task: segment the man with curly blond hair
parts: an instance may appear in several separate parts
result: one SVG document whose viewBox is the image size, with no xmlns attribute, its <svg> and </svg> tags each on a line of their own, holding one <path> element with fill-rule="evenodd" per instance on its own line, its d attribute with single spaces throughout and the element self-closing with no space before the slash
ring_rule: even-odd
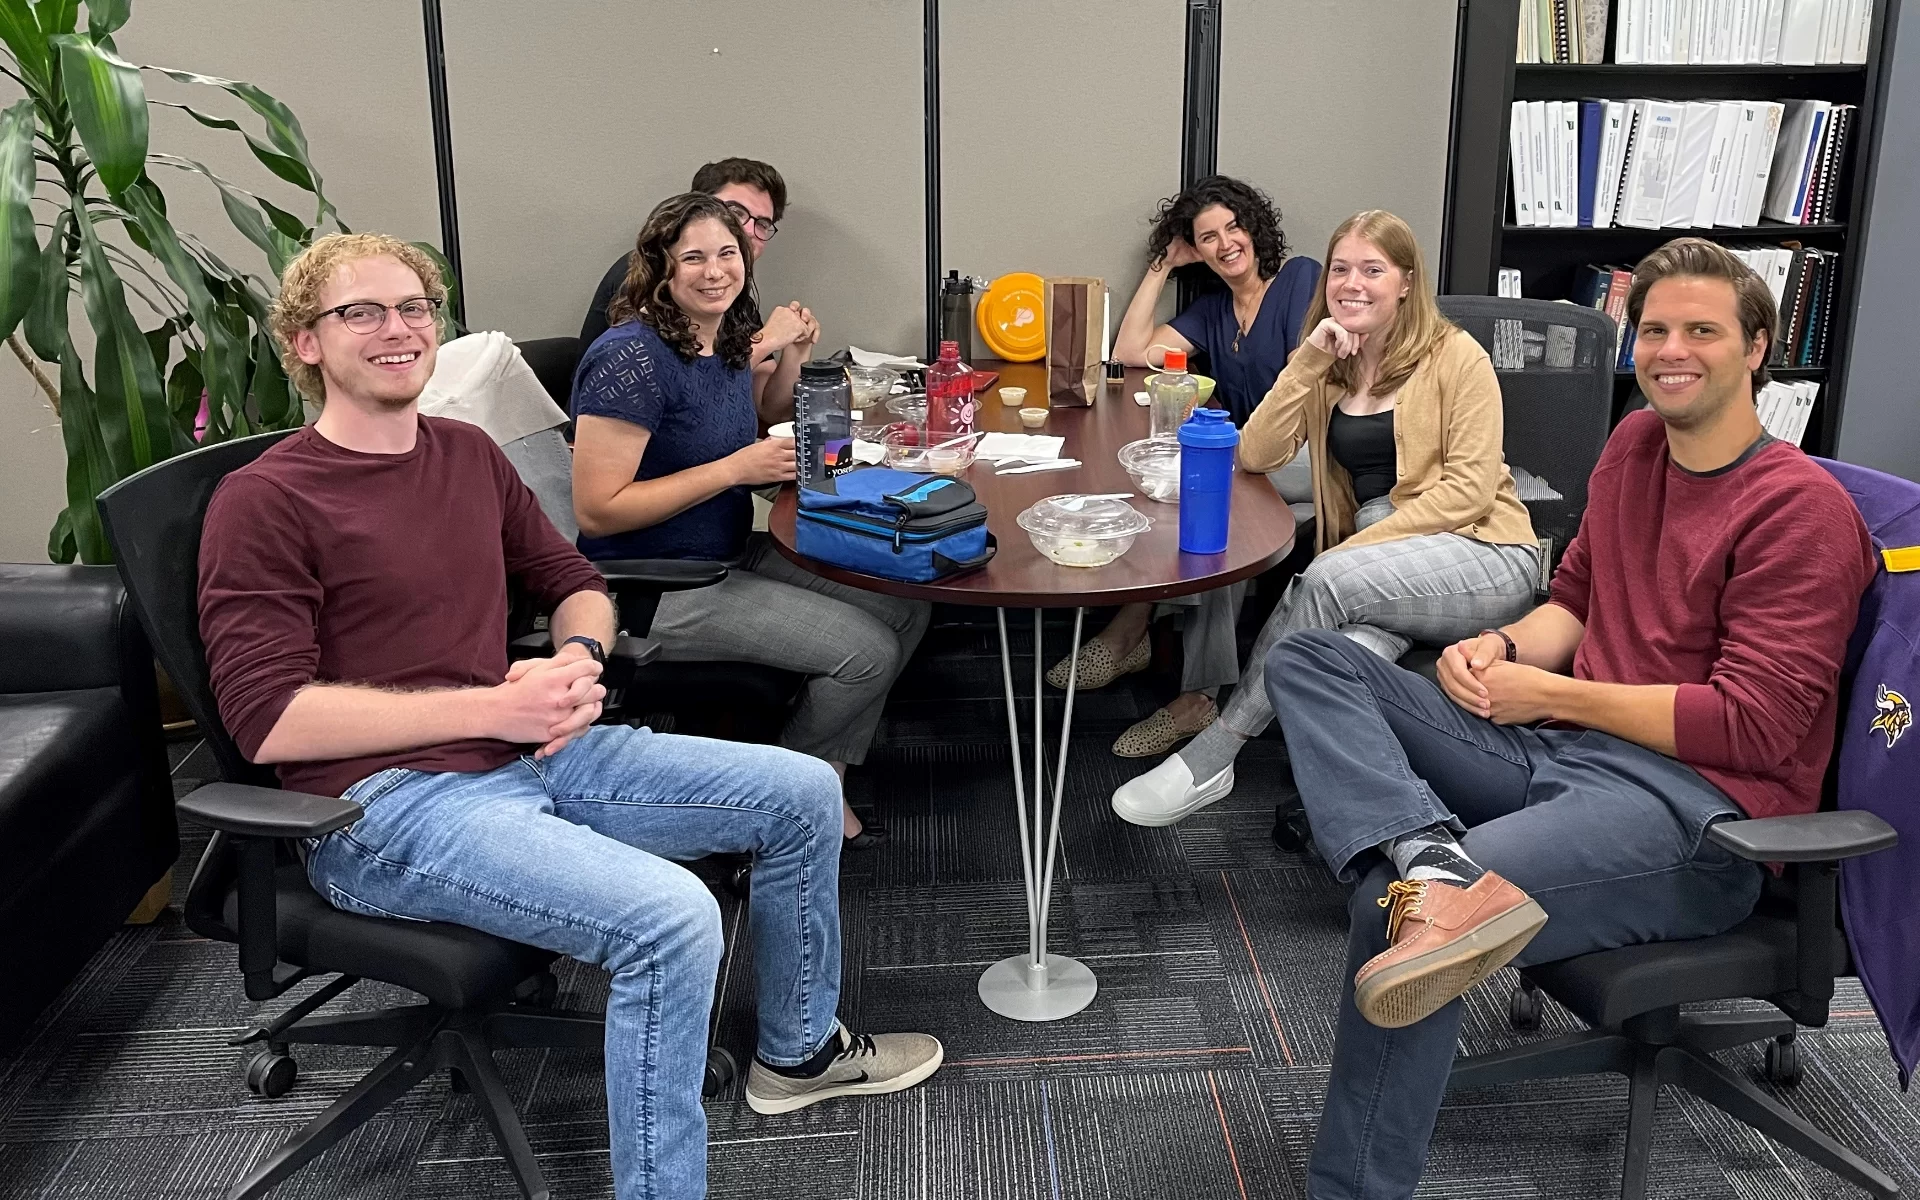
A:
<svg viewBox="0 0 1920 1200">
<path fill-rule="evenodd" d="M 209 506 L 200 553 L 200 625 L 221 717 L 249 760 L 274 764 L 286 788 L 356 800 L 365 815 L 306 848 L 308 878 L 335 907 L 371 916 L 453 922 L 572 956 L 610 971 L 605 1057 L 614 1193 L 624 1199 L 705 1195 L 706 1127 L 699 1093 L 722 934 L 713 896 L 676 861 L 739 851 L 754 855 L 752 917 L 760 1037 L 746 1092 L 756 1112 L 789 1112 L 831 1097 L 902 1090 L 930 1076 L 943 1059 L 939 1041 L 923 1034 L 854 1035 L 836 1019 L 841 968 L 837 886 L 841 833 L 839 780 L 825 762 L 790 751 L 595 725 L 605 691 L 597 680 L 617 629 L 600 574 L 554 528 L 491 439 L 477 427 L 418 414 L 415 401 L 433 372 L 444 286 L 428 256 L 390 236 L 325 236 L 287 266 L 271 327 L 295 385 L 321 405 L 320 418 L 223 480 Z M 555 654 L 508 665 L 504 639 L 509 575 L 550 611 Z"/>
</svg>

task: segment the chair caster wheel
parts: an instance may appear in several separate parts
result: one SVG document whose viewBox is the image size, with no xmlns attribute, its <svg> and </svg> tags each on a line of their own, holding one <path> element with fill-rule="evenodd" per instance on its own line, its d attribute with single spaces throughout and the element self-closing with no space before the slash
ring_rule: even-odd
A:
<svg viewBox="0 0 1920 1200">
<path fill-rule="evenodd" d="M 1765 1055 L 1765 1074 L 1769 1081 L 1780 1086 L 1789 1087 L 1796 1085 L 1802 1077 L 1802 1067 L 1795 1036 L 1790 1034 L 1775 1039 L 1768 1044 Z"/>
<path fill-rule="evenodd" d="M 1537 992 L 1523 987 L 1516 987 L 1509 997 L 1509 1015 L 1510 1023 L 1515 1030 L 1530 1031 L 1538 1029 L 1540 1017 L 1540 1004 Z"/>
<path fill-rule="evenodd" d="M 1312 833 L 1304 808 L 1297 804 L 1290 807 L 1277 806 L 1275 823 L 1272 833 L 1273 840 L 1280 849 L 1291 854 L 1310 853 L 1312 846 Z"/>
<path fill-rule="evenodd" d="M 751 889 L 751 862 L 734 866 L 726 875 L 725 886 L 729 894 L 740 900 L 750 899 Z"/>
<path fill-rule="evenodd" d="M 712 1098 L 731 1086 L 738 1074 L 736 1063 L 730 1053 L 723 1048 L 715 1046 L 709 1048 L 702 1086 L 703 1098 Z"/>
<path fill-rule="evenodd" d="M 254 1095 L 270 1099 L 278 1098 L 288 1093 L 297 1081 L 298 1069 L 296 1061 L 283 1051 L 268 1049 L 257 1053 L 247 1064 L 245 1075 L 246 1086 Z"/>
</svg>

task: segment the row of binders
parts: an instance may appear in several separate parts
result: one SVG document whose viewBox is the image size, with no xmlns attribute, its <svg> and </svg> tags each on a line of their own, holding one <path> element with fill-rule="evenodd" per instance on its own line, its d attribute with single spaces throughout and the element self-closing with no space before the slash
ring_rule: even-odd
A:
<svg viewBox="0 0 1920 1200">
<path fill-rule="evenodd" d="M 1873 0 L 1521 0 L 1516 59 L 1520 63 L 1597 64 L 1604 60 L 1609 19 L 1613 25 L 1614 61 L 1620 64 L 1778 64 L 1791 65 L 1864 64 L 1872 28 Z"/>
<path fill-rule="evenodd" d="M 1855 106 L 1812 100 L 1671 102 L 1654 99 L 1623 100 L 1514 101 L 1509 128 L 1513 222 L 1522 227 L 1668 228 L 1753 227 L 1762 219 L 1800 226 L 1833 221 Z"/>
<path fill-rule="evenodd" d="M 1776 380 L 1768 383 L 1755 397 L 1756 408 L 1765 433 L 1795 446 L 1801 446 L 1819 390 L 1819 383 L 1809 380 L 1785 381 Z"/>
</svg>

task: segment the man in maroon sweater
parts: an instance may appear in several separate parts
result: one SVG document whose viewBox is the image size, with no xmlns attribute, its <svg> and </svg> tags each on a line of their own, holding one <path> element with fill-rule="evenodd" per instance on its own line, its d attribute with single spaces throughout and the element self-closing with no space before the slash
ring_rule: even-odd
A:
<svg viewBox="0 0 1920 1200">
<path fill-rule="evenodd" d="M 1274 648 L 1267 675 L 1318 849 L 1342 879 L 1360 881 L 1351 903 L 1348 971 L 1326 1103 L 1308 1173 L 1312 1200 L 1393 1200 L 1413 1194 L 1448 1076 L 1461 1019 L 1460 995 L 1510 961 L 1537 963 L 1634 943 L 1712 936 L 1747 917 L 1759 895 L 1763 872 L 1704 838 L 1713 821 L 1814 811 L 1833 740 L 1839 667 L 1874 560 L 1865 527 L 1842 487 L 1798 450 L 1765 435 L 1754 409 L 1777 316 L 1766 285 L 1719 245 L 1680 238 L 1637 265 L 1627 307 L 1637 331 L 1636 376 L 1652 407 L 1620 422 L 1592 475 L 1582 527 L 1554 577 L 1550 600 L 1517 623 L 1445 649 L 1437 685 L 1382 661 L 1335 633 L 1302 633 Z"/>
<path fill-rule="evenodd" d="M 209 505 L 200 554 L 200 625 L 220 714 L 245 756 L 276 765 L 286 787 L 354 799 L 366 810 L 359 821 L 308 846 L 308 876 L 335 907 L 368 915 L 454 922 L 576 957 L 610 971 L 605 1057 L 614 1190 L 622 1200 L 705 1195 L 706 1125 L 699 1092 L 721 939 L 718 907 L 702 883 L 674 861 L 729 851 L 754 854 L 753 933 L 760 1041 L 747 1083 L 748 1104 L 761 1113 L 789 1112 L 831 1097 L 897 1091 L 928 1077 L 942 1062 L 940 1042 L 922 1034 L 852 1035 L 836 1018 L 840 972 L 837 872 L 841 839 L 839 779 L 823 761 L 787 751 L 592 724 L 601 711 L 603 650 L 615 637 L 615 614 L 599 574 L 553 527 L 503 455 L 478 428 L 417 414 L 415 401 L 433 371 L 443 287 L 433 263 L 415 247 L 382 235 L 328 235 L 287 266 L 271 321 L 293 383 L 323 405 L 320 417 L 223 481 Z M 507 666 L 506 577 L 513 575 L 549 610 L 556 654 Z"/>
</svg>

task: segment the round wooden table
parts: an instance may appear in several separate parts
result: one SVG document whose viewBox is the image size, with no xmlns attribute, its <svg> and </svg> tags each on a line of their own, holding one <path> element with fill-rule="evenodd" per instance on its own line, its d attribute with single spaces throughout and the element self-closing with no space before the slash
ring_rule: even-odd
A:
<svg viewBox="0 0 1920 1200">
<path fill-rule="evenodd" d="M 982 1001 L 990 1010 L 1016 1020 L 1058 1020 L 1084 1009 L 1098 989 L 1092 971 L 1075 959 L 1047 952 L 1047 931 L 1077 677 L 1070 671 L 1053 778 L 1051 813 L 1046 812 L 1042 711 L 1042 608 L 1076 609 L 1068 661 L 1076 661 L 1086 608 L 1168 599 L 1227 586 L 1278 565 L 1292 551 L 1294 532 L 1293 514 L 1264 476 L 1238 472 L 1233 489 L 1228 549 L 1217 555 L 1189 555 L 1178 550 L 1178 505 L 1154 502 L 1139 494 L 1116 458 L 1122 445 L 1149 435 L 1148 410 L 1133 401 L 1147 372 L 1130 368 L 1123 388 L 1100 392 L 1092 406 L 1054 409 L 1042 429 L 1026 430 L 997 394 L 1001 386 L 1026 387 L 1028 407 L 1047 407 L 1044 365 L 976 362 L 979 370 L 998 370 L 1002 378 L 980 398 L 976 429 L 1064 436 L 1062 456 L 1082 460 L 1082 467 L 997 477 L 992 463 L 980 460 L 962 474 L 987 509 L 998 553 L 984 568 L 930 583 L 909 583 L 862 574 L 812 560 L 794 552 L 796 492 L 784 488 L 769 517 L 769 531 L 781 555 L 815 574 L 853 587 L 915 599 L 996 608 L 1029 920 L 1029 951 L 989 966 L 978 983 Z M 1036 550 L 1015 519 L 1038 499 L 1060 493 L 1132 493 L 1134 506 L 1155 522 L 1121 559 L 1100 568 L 1060 567 Z M 1006 619 L 1007 608 L 1032 608 L 1034 624 L 1033 788 L 1030 816 Z"/>
</svg>

